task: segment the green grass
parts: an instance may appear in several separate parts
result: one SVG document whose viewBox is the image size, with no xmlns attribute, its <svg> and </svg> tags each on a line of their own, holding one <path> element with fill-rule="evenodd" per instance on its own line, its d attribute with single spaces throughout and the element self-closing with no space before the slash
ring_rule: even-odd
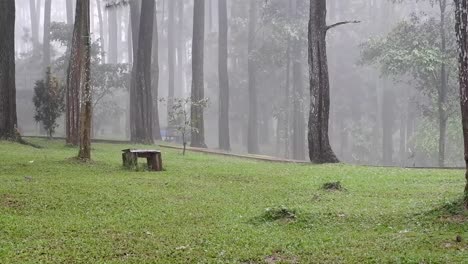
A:
<svg viewBox="0 0 468 264">
<path fill-rule="evenodd" d="M 60 141 L 32 140 L 46 148 L 38 149 L 7 142 L 0 142 L 0 263 L 449 263 L 468 263 L 468 217 L 456 203 L 461 198 L 464 184 L 463 171 L 449 170 L 417 170 L 359 167 L 346 165 L 327 165 L 321 166 L 269 163 L 192 153 L 182 157 L 177 151 L 163 149 L 165 172 L 159 173 L 129 171 L 122 168 L 120 151 L 129 145 L 93 144 L 94 163 L 81 164 L 69 159 L 77 153 L 77 149 L 67 147 Z M 344 191 L 327 191 L 322 188 L 325 183 L 340 181 Z M 459 244 L 454 240 L 458 234 L 464 239 Z"/>
</svg>

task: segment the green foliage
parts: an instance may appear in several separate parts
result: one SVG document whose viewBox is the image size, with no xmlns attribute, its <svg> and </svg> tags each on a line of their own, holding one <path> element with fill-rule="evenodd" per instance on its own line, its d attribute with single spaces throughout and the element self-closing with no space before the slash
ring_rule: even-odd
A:
<svg viewBox="0 0 468 264">
<path fill-rule="evenodd" d="M 37 122 L 41 122 L 44 128 L 47 132 L 49 137 L 52 137 L 58 125 L 57 120 L 63 112 L 65 107 L 64 98 L 64 89 L 57 79 L 51 75 L 50 68 L 47 69 L 46 75 L 46 79 L 37 81 L 34 90 L 34 94 L 33 101 L 35 108 L 36 112 L 34 117 Z"/>
<path fill-rule="evenodd" d="M 362 45 L 362 50 L 361 63 L 366 64 L 377 64 L 381 66 L 381 72 L 385 75 L 398 77 L 411 75 L 416 81 L 420 89 L 434 89 L 437 85 L 440 66 L 444 63 L 449 67 L 449 71 L 456 68 L 455 45 L 455 37 L 451 34 L 447 34 L 447 52 L 443 53 L 440 49 L 440 22 L 434 18 L 421 15 L 412 14 L 409 20 L 400 22 L 386 37 L 381 38 L 371 39 Z M 453 27 L 452 20 L 448 20 L 446 32 L 450 32 Z"/>
</svg>

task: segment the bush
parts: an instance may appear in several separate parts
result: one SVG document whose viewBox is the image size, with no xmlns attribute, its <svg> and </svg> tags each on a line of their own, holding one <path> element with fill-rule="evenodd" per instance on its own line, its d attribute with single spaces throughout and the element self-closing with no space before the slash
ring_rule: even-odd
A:
<svg viewBox="0 0 468 264">
<path fill-rule="evenodd" d="M 55 132 L 55 130 L 58 125 L 57 120 L 60 116 L 64 110 L 65 106 L 64 99 L 64 89 L 59 83 L 57 79 L 51 75 L 50 68 L 48 68 L 46 74 L 46 79 L 37 81 L 34 88 L 34 93 L 33 102 L 35 106 L 36 112 L 34 117 L 37 122 L 41 122 L 49 137 L 51 138 Z"/>
</svg>

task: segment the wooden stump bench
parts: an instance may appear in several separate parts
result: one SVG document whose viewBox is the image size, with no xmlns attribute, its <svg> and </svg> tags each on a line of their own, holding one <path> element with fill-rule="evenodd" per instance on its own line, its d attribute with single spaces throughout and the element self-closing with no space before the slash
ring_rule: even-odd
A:
<svg viewBox="0 0 468 264">
<path fill-rule="evenodd" d="M 163 171 L 162 160 L 162 156 L 160 151 L 154 150 L 138 150 L 126 149 L 122 151 L 122 155 L 123 165 L 128 168 L 132 169 L 137 168 L 138 162 L 138 158 L 147 158 L 148 169 L 152 171 Z"/>
</svg>

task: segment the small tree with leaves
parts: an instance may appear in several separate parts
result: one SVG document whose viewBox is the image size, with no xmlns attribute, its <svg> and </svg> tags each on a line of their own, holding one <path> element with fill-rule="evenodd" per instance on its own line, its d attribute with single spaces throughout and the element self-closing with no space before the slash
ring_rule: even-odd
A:
<svg viewBox="0 0 468 264">
<path fill-rule="evenodd" d="M 36 112 L 34 117 L 37 122 L 41 122 L 44 128 L 47 132 L 49 138 L 53 138 L 52 137 L 58 125 L 57 120 L 63 112 L 65 107 L 64 100 L 64 90 L 57 79 L 58 78 L 53 77 L 49 67 L 46 72 L 46 79 L 37 81 L 34 88 L 34 93 L 33 102 L 35 106 Z"/>
<path fill-rule="evenodd" d="M 185 155 L 188 137 L 190 133 L 194 132 L 197 133 L 198 131 L 192 122 L 197 121 L 191 118 L 190 111 L 191 106 L 195 106 L 202 110 L 208 106 L 208 99 L 206 98 L 200 100 L 195 102 L 189 97 L 185 98 L 171 98 L 170 110 L 168 114 L 169 122 L 176 130 L 180 134 L 182 138 L 183 148 L 183 155 Z M 165 101 L 162 98 L 161 101 Z"/>
</svg>

